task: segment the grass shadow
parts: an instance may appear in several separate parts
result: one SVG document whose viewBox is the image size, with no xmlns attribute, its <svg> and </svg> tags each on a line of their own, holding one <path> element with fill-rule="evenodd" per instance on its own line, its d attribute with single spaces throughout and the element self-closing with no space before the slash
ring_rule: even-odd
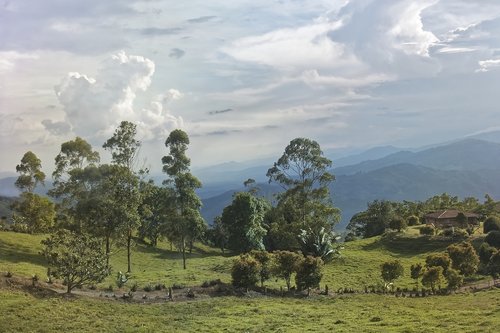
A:
<svg viewBox="0 0 500 333">
<path fill-rule="evenodd" d="M 5 242 L 0 239 L 0 253 L 2 253 L 1 261 L 7 262 L 15 264 L 25 262 L 31 263 L 37 265 L 44 266 L 46 263 L 44 258 L 41 254 L 33 252 L 33 248 L 29 246 L 24 246 L 20 244 L 14 244 Z"/>
<path fill-rule="evenodd" d="M 414 256 L 431 252 L 436 252 L 443 251 L 451 244 L 455 242 L 453 240 L 445 239 L 431 238 L 423 236 L 417 237 L 407 237 L 399 235 L 385 235 L 378 240 L 366 245 L 362 246 L 362 249 L 368 251 L 386 250 L 397 256 L 410 258 Z"/>
</svg>

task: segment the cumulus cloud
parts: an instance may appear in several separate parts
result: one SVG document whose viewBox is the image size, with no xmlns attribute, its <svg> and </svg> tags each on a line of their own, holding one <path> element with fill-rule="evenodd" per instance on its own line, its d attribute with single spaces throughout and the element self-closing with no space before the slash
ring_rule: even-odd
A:
<svg viewBox="0 0 500 333">
<path fill-rule="evenodd" d="M 103 62 L 102 66 L 95 79 L 79 73 L 71 73 L 55 88 L 57 97 L 65 112 L 65 121 L 72 129 L 75 134 L 85 137 L 101 137 L 110 135 L 122 119 L 138 124 L 140 134 L 145 140 L 151 139 L 183 124 L 182 118 L 171 115 L 165 106 L 169 101 L 181 98 L 182 94 L 174 89 L 154 98 L 149 107 L 143 108 L 138 111 L 133 107 L 138 92 L 145 91 L 149 88 L 155 69 L 154 63 L 150 60 L 141 56 L 127 55 L 124 51 L 113 55 Z M 43 125 L 54 133 L 61 129 L 62 124 L 47 122 Z"/>
</svg>

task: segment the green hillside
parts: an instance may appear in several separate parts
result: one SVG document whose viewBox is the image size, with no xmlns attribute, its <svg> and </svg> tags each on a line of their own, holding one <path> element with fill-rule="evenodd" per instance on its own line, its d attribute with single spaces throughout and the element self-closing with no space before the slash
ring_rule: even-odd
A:
<svg viewBox="0 0 500 333">
<path fill-rule="evenodd" d="M 342 288 L 364 289 L 364 286 L 375 285 L 381 282 L 380 275 L 380 265 L 387 260 L 400 259 L 406 270 L 405 277 L 397 281 L 397 285 L 403 288 L 413 286 L 413 282 L 409 276 L 409 268 L 411 264 L 422 262 L 428 253 L 443 251 L 450 243 L 445 241 L 433 241 L 410 235 L 393 240 L 377 237 L 346 243 L 342 258 L 326 265 L 322 285 L 327 284 L 332 291 Z M 158 248 L 153 248 L 143 244 L 136 244 L 132 256 L 132 277 L 128 284 L 136 282 L 141 286 L 149 283 L 180 284 L 188 286 L 199 285 L 205 281 L 215 279 L 220 279 L 224 282 L 230 283 L 231 254 L 222 255 L 221 251 L 198 243 L 192 254 L 188 255 L 188 269 L 183 271 L 180 253 L 171 250 L 167 243 L 160 243 Z M 45 236 L 5 232 L 0 232 L 0 252 L 4 254 L 0 258 L 0 271 L 10 271 L 16 274 L 28 276 L 36 274 L 43 278 L 47 275 L 43 257 L 39 253 L 42 247 L 40 242 Z M 114 272 L 125 271 L 127 266 L 125 249 L 116 249 L 111 258 L 111 263 Z M 270 287 L 278 288 L 284 285 L 283 281 L 273 281 L 268 282 Z M 102 287 L 114 284 L 114 274 L 101 284 Z"/>
<path fill-rule="evenodd" d="M 493 315 L 500 305 L 500 289 L 481 292 L 421 298 L 398 298 L 387 295 L 361 294 L 346 294 L 334 297 L 314 296 L 306 299 L 270 297 L 258 294 L 241 297 L 205 297 L 190 301 L 144 304 L 108 300 L 101 297 L 74 296 L 69 298 L 58 295 L 28 293 L 0 285 L 0 311 L 4 314 L 0 324 L 0 332 L 50 332 L 54 331 L 81 332 L 108 331 L 139 332 L 163 331 L 176 332 L 198 331 L 209 332 L 231 331 L 244 332 L 326 332 L 330 331 L 349 332 L 355 330 L 359 332 L 417 332 L 429 327 L 433 332 L 456 331 L 481 332 L 493 331 L 500 323 L 500 318 Z M 380 264 L 387 260 L 400 259 L 405 268 L 405 277 L 395 281 L 398 288 L 413 287 L 413 282 L 409 277 L 409 265 L 422 261 L 428 253 L 442 251 L 449 245 L 448 241 L 428 239 L 416 236 L 415 230 L 411 229 L 402 237 L 377 237 L 346 243 L 342 259 L 326 265 L 322 285 L 328 284 L 331 291 L 341 288 L 351 288 L 362 291 L 365 285 L 374 285 L 380 282 Z M 180 255 L 170 250 L 168 243 L 161 243 L 158 250 L 139 243 L 135 246 L 132 259 L 133 269 L 132 280 L 126 283 L 125 291 L 135 282 L 141 287 L 149 283 L 180 284 L 197 287 L 204 281 L 220 278 L 224 282 L 230 282 L 231 255 L 224 255 L 218 250 L 198 244 L 188 260 L 188 270 L 183 270 Z M 0 231 L 0 271 L 28 277 L 37 274 L 43 279 L 46 275 L 44 260 L 40 253 L 42 236 Z M 115 273 L 126 268 L 126 251 L 118 250 L 113 255 L 111 261 Z M 97 287 L 102 290 L 114 282 L 114 274 Z M 284 285 L 283 280 L 268 283 L 273 289 Z"/>
</svg>

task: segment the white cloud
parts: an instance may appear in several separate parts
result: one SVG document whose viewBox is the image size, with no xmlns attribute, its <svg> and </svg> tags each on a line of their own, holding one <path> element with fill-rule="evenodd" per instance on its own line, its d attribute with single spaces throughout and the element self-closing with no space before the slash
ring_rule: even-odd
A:
<svg viewBox="0 0 500 333">
<path fill-rule="evenodd" d="M 329 38 L 327 34 L 341 26 L 341 22 L 330 22 L 323 20 L 323 22 L 316 22 L 312 24 L 294 28 L 280 29 L 261 35 L 247 37 L 236 40 L 230 45 L 221 50 L 236 60 L 261 64 L 288 71 L 293 71 L 309 69 L 312 64 L 317 68 L 324 68 L 339 67 L 345 65 L 345 61 L 355 61 L 355 59 L 346 59 L 343 45 L 334 42 Z"/>
<path fill-rule="evenodd" d="M 429 56 L 429 48 L 439 40 L 432 32 L 424 30 L 422 20 L 421 14 L 423 10 L 435 4 L 438 1 L 434 0 L 435 1 L 404 1 L 399 5 L 395 6 L 393 13 L 398 19 L 388 33 L 393 39 L 394 47 L 402 49 L 406 54 L 414 54 L 422 56 Z M 399 17 L 396 12 L 402 11 Z"/>
<path fill-rule="evenodd" d="M 149 108 L 143 108 L 138 111 L 134 107 L 137 93 L 148 90 L 155 70 L 155 64 L 150 60 L 141 56 L 127 55 L 124 51 L 110 57 L 104 61 L 95 79 L 79 73 L 70 73 L 56 89 L 57 96 L 64 109 L 66 122 L 70 125 L 74 133 L 81 136 L 91 138 L 100 138 L 112 133 L 121 120 L 128 120 L 138 124 L 140 135 L 145 139 L 152 139 L 175 127 L 182 126 L 182 118 L 171 115 L 166 108 L 168 101 L 181 98 L 182 94 L 173 88 L 164 95 L 160 95 L 153 100 Z M 46 126 L 55 124 L 47 123 Z"/>
<path fill-rule="evenodd" d="M 498 59 L 492 59 L 479 61 L 478 63 L 480 67 L 480 68 L 475 71 L 480 72 L 487 72 L 491 70 L 500 69 L 500 58 Z"/>
</svg>

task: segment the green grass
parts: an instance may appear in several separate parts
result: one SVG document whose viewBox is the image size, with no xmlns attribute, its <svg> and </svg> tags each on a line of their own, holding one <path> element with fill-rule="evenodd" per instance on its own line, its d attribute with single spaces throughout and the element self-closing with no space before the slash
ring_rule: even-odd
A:
<svg viewBox="0 0 500 333">
<path fill-rule="evenodd" d="M 402 237 L 375 237 L 346 243 L 342 258 L 326 265 L 324 271 L 324 276 L 321 284 L 329 286 L 330 290 L 337 290 L 341 288 L 351 288 L 363 291 L 364 286 L 376 285 L 381 282 L 380 273 L 380 265 L 385 261 L 397 259 L 401 261 L 405 269 L 404 277 L 397 280 L 395 286 L 403 288 L 412 288 L 415 282 L 410 277 L 410 265 L 424 261 L 428 253 L 444 251 L 451 241 L 433 240 L 409 234 Z M 169 245 L 161 242 L 158 248 L 153 248 L 143 244 L 135 244 L 132 255 L 132 274 L 127 286 L 138 283 L 141 287 L 149 283 L 162 283 L 166 285 L 181 284 L 188 286 L 200 285 L 204 281 L 215 279 L 220 279 L 225 282 L 231 282 L 230 272 L 233 255 L 222 255 L 220 250 L 197 244 L 192 254 L 188 254 L 187 269 L 183 271 L 181 255 L 175 251 L 171 251 Z M 39 254 L 42 248 L 40 241 L 46 237 L 39 235 L 31 235 L 0 231 L 0 271 L 10 271 L 15 274 L 29 276 L 36 273 L 41 277 L 46 277 L 46 270 L 44 258 Z M 114 247 L 111 262 L 113 272 L 126 271 L 127 266 L 125 249 Z M 267 284 L 273 288 L 285 287 L 283 280 L 270 280 Z M 105 287 L 114 285 L 115 273 L 99 285 Z"/>
<path fill-rule="evenodd" d="M 442 332 L 493 332 L 500 324 L 500 289 L 468 294 L 419 298 L 398 298 L 386 295 L 360 294 L 330 298 L 318 296 L 305 299 L 258 297 L 218 297 L 182 302 L 147 304 L 127 303 L 99 298 L 76 297 L 67 299 L 61 296 L 42 296 L 14 290 L 0 289 L 0 332 L 91 332 L 100 331 L 145 332 L 165 331 L 172 332 L 360 332 L 419 332 L 423 331 Z M 422 261 L 429 253 L 443 251 L 449 245 L 448 241 L 434 240 L 418 237 L 410 232 L 403 236 L 395 237 L 378 237 L 346 243 L 342 259 L 326 265 L 322 285 L 328 284 L 331 291 L 344 287 L 362 290 L 363 286 L 380 283 L 380 264 L 387 260 L 400 259 L 405 268 L 405 277 L 398 280 L 396 286 L 413 288 L 413 282 L 409 277 L 409 265 Z M 136 244 L 132 257 L 133 279 L 126 286 L 136 282 L 142 287 L 147 284 L 159 282 L 169 285 L 176 283 L 188 286 L 199 285 L 204 281 L 219 278 L 225 282 L 230 282 L 231 255 L 223 256 L 219 250 L 198 244 L 188 259 L 188 269 L 183 271 L 181 257 L 164 242 L 157 249 L 141 244 Z M 31 276 L 33 273 L 45 278 L 46 271 L 44 258 L 40 255 L 42 235 L 30 235 L 0 231 L 0 271 L 10 271 L 17 275 Z M 126 250 L 115 249 L 111 262 L 114 272 L 126 269 Z M 100 285 L 101 289 L 114 283 L 114 274 Z M 271 287 L 285 286 L 283 281 L 269 281 Z"/>
<path fill-rule="evenodd" d="M 397 298 L 393 296 L 361 295 L 342 298 L 320 298 L 302 299 L 280 298 L 248 298 L 222 297 L 189 302 L 150 304 L 132 304 L 106 300 L 82 298 L 68 299 L 58 296 L 39 298 L 27 293 L 0 290 L 1 332 L 91 332 L 102 331 L 125 332 L 328 332 L 494 332 L 500 325 L 498 310 L 500 306 L 500 290 L 495 290 L 480 292 L 473 294 L 418 298 Z"/>
</svg>

